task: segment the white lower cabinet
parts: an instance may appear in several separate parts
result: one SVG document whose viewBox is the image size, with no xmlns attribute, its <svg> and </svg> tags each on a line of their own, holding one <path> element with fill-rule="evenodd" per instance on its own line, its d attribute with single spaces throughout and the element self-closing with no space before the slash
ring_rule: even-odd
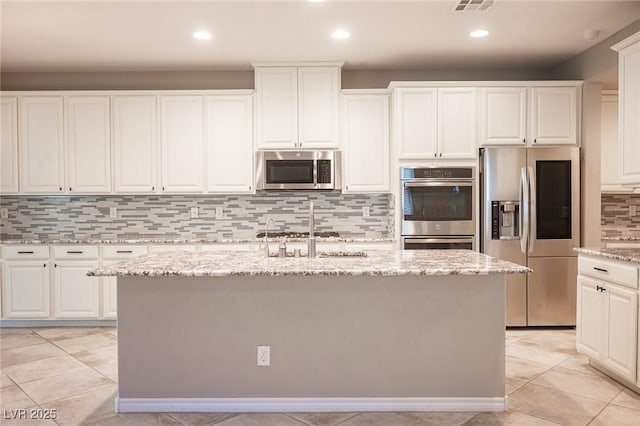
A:
<svg viewBox="0 0 640 426">
<path fill-rule="evenodd" d="M 579 261 L 576 349 L 611 371 L 621 378 L 635 384 L 638 380 L 637 373 L 638 349 L 638 267 L 634 265 L 588 257 L 581 255 Z"/>
<path fill-rule="evenodd" d="M 99 266 L 99 254 L 97 246 L 89 246 L 76 245 L 72 246 L 53 246 L 53 253 L 53 302 L 54 308 L 53 317 L 61 319 L 99 319 L 100 296 L 99 291 L 99 277 L 87 277 L 87 272 Z"/>
<path fill-rule="evenodd" d="M 3 267 L 3 313 L 5 318 L 23 319 L 32 318 L 41 319 L 50 317 L 49 266 L 48 259 L 38 261 L 30 260 L 26 261 L 18 260 L 5 260 Z"/>
<path fill-rule="evenodd" d="M 100 317 L 103 319 L 116 319 L 117 315 L 117 277 L 101 277 L 101 312 Z M 123 245 L 115 246 L 103 246 L 102 251 L 102 266 L 108 266 L 120 261 L 147 254 L 148 251 L 147 246 Z"/>
</svg>

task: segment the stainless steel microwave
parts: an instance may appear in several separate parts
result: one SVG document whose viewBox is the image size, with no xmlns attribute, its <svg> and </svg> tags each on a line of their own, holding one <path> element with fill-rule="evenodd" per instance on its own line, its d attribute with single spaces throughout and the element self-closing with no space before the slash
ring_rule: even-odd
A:
<svg viewBox="0 0 640 426">
<path fill-rule="evenodd" d="M 340 151 L 318 151 L 314 150 L 296 151 L 274 151 L 264 150 L 258 152 L 257 189 L 262 190 L 328 190 L 341 189 L 340 168 Z"/>
</svg>

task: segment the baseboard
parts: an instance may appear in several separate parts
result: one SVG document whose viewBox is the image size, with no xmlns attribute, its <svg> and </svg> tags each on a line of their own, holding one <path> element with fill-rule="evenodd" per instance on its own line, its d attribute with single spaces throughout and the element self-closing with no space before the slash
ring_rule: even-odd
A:
<svg viewBox="0 0 640 426">
<path fill-rule="evenodd" d="M 478 412 L 501 411 L 507 411 L 507 396 L 503 397 L 461 397 L 457 398 L 435 397 L 377 398 L 123 398 L 117 397 L 115 401 L 116 412 L 124 413 L 131 412 L 273 412 L 360 412 L 393 411 L 474 411 Z"/>
</svg>

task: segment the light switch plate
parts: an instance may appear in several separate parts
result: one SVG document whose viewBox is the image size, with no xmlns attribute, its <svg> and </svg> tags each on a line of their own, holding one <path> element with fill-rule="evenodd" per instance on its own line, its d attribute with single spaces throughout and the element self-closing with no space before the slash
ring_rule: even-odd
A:
<svg viewBox="0 0 640 426">
<path fill-rule="evenodd" d="M 629 207 L 629 217 L 635 217 L 637 213 L 637 206 L 634 204 L 630 204 Z"/>
<path fill-rule="evenodd" d="M 215 212 L 215 218 L 218 219 L 223 219 L 224 217 L 223 208 L 221 207 L 216 207 Z"/>
<path fill-rule="evenodd" d="M 362 207 L 362 216 L 365 217 L 369 217 L 370 215 L 370 207 L 366 206 L 364 207 Z"/>
<path fill-rule="evenodd" d="M 109 217 L 112 218 L 117 218 L 117 208 L 115 207 L 110 207 L 109 210 Z"/>
<path fill-rule="evenodd" d="M 199 214 L 198 208 L 197 206 L 195 207 L 191 207 L 190 210 L 190 215 L 191 219 L 195 219 L 198 218 Z"/>
<path fill-rule="evenodd" d="M 260 366 L 270 366 L 270 346 L 258 346 L 257 349 L 257 365 Z"/>
<path fill-rule="evenodd" d="M 4 219 L 8 219 L 8 209 L 6 208 L 0 208 L 0 218 Z"/>
</svg>

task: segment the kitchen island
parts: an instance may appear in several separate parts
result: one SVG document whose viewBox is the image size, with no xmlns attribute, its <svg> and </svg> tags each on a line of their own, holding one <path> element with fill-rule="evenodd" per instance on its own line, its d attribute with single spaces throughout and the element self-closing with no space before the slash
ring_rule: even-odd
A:
<svg viewBox="0 0 640 426">
<path fill-rule="evenodd" d="M 270 258 L 258 253 L 230 253 L 178 252 L 147 255 L 95 270 L 91 275 L 118 276 L 118 339 L 119 387 L 116 407 L 119 412 L 214 411 L 428 411 L 496 411 L 506 409 L 505 384 L 505 275 L 526 273 L 528 268 L 467 250 L 370 252 L 367 256 L 322 256 L 315 258 Z M 257 347 L 270 346 L 269 366 L 258 366 Z"/>
</svg>

